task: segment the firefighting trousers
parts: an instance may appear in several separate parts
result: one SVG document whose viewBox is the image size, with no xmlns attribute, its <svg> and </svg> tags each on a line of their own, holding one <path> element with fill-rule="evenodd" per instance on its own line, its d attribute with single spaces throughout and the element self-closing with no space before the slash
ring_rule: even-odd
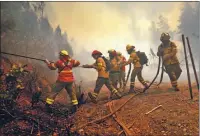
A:
<svg viewBox="0 0 200 136">
<path fill-rule="evenodd" d="M 125 76 L 125 71 L 120 71 L 120 88 L 125 85 L 126 81 L 125 78 L 126 74 Z"/>
<path fill-rule="evenodd" d="M 113 87 L 117 89 L 117 86 L 120 81 L 120 72 L 116 71 L 117 72 L 112 72 L 111 70 L 109 77 L 111 83 Z"/>
<path fill-rule="evenodd" d="M 118 92 L 112 85 L 109 79 L 108 78 L 98 77 L 96 81 L 96 84 L 93 95 L 95 98 L 97 97 L 103 85 L 107 85 L 106 86 L 109 90 L 109 92 L 110 90 L 112 94 L 114 94 Z"/>
<path fill-rule="evenodd" d="M 134 68 L 131 75 L 131 82 L 130 86 L 134 87 L 135 83 L 135 79 L 137 75 L 138 80 L 145 86 L 147 86 L 147 84 L 144 80 L 142 76 L 142 71 L 143 67 L 137 67 L 139 68 Z"/>
<path fill-rule="evenodd" d="M 46 103 L 51 104 L 53 104 L 54 100 L 59 93 L 64 87 L 68 93 L 70 98 L 71 98 L 71 101 L 72 105 L 76 105 L 78 104 L 78 100 L 77 99 L 75 90 L 73 86 L 73 82 L 65 82 L 55 81 L 57 82 L 53 85 L 52 89 L 52 93 L 51 91 L 50 93 L 46 100 Z"/>
<path fill-rule="evenodd" d="M 178 64 L 173 64 L 165 66 L 166 71 L 170 79 L 172 87 L 176 87 L 175 88 L 178 86 L 177 81 L 179 78 L 182 72 L 182 71 L 179 64 L 177 63 Z"/>
</svg>

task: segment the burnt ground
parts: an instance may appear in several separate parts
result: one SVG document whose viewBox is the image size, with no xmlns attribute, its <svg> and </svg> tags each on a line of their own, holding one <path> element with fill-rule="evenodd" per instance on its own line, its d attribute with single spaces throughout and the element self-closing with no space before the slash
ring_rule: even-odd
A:
<svg viewBox="0 0 200 136">
<path fill-rule="evenodd" d="M 117 118 L 127 127 L 131 126 L 129 130 L 131 132 L 131 136 L 159 136 L 163 135 L 168 136 L 197 136 L 199 133 L 198 127 L 199 119 L 199 112 L 198 108 L 199 100 L 198 90 L 193 83 L 193 93 L 194 99 L 190 101 L 190 94 L 185 83 L 180 84 L 181 92 L 175 92 L 170 88 L 170 84 L 164 82 L 158 89 L 154 85 L 144 94 L 136 96 L 127 103 L 122 109 L 117 112 Z M 30 98 L 26 98 L 26 96 L 22 96 L 19 100 L 17 109 L 18 113 L 12 113 L 15 117 L 0 128 L 0 135 L 5 136 L 9 135 L 10 136 L 18 135 L 25 136 L 30 135 L 53 136 L 65 136 L 69 135 L 76 136 L 81 133 L 88 136 L 117 136 L 122 129 L 112 116 L 109 117 L 97 123 L 93 123 L 77 130 L 80 126 L 90 121 L 101 118 L 110 113 L 108 106 L 110 102 L 108 99 L 109 93 L 106 88 L 102 88 L 99 98 L 99 102 L 96 104 L 89 102 L 81 106 L 73 116 L 67 116 L 68 112 L 64 105 L 59 105 L 56 107 L 56 113 L 52 114 L 46 113 L 43 103 L 39 103 L 35 109 L 31 109 Z M 112 100 L 113 104 L 112 109 L 115 110 L 134 94 L 127 95 L 118 100 Z M 159 105 L 163 106 L 147 115 L 144 114 L 148 112 Z M 92 86 L 87 90 L 92 91 Z M 77 129 L 75 133 L 72 132 Z M 125 135 L 123 132 L 121 135 Z M 139 88 L 139 83 L 137 87 Z"/>
<path fill-rule="evenodd" d="M 137 96 L 130 100 L 122 109 L 117 112 L 117 116 L 127 127 L 132 126 L 129 130 L 131 131 L 131 135 L 136 136 L 142 136 L 146 135 L 151 136 L 158 136 L 162 135 L 169 136 L 197 136 L 199 133 L 199 125 L 198 127 L 199 119 L 199 112 L 198 108 L 199 100 L 198 90 L 193 83 L 193 100 L 190 99 L 190 94 L 185 83 L 180 83 L 180 87 L 181 91 L 177 92 L 174 92 L 170 85 L 171 84 L 163 83 L 159 88 L 153 87 L 149 89 L 147 93 Z M 75 123 L 74 128 L 81 127 L 79 126 L 88 122 L 102 117 L 110 113 L 107 105 L 108 103 L 107 96 L 108 98 L 108 92 L 104 89 L 100 94 L 100 96 L 98 104 L 89 103 L 81 107 L 75 115 L 74 122 Z M 103 136 L 113 136 L 117 135 L 122 129 L 114 119 L 111 115 L 110 117 L 100 122 L 91 124 L 79 130 L 90 136 L 94 136 L 98 135 Z M 134 94 L 125 96 L 119 100 L 114 100 L 113 110 L 118 108 L 122 104 L 129 98 Z M 148 112 L 159 105 L 163 106 L 147 115 L 144 114 Z"/>
</svg>

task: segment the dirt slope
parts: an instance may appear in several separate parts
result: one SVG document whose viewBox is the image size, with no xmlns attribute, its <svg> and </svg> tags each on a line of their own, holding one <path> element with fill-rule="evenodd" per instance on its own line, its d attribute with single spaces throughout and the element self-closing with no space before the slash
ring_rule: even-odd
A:
<svg viewBox="0 0 200 136">
<path fill-rule="evenodd" d="M 190 96 L 189 92 L 185 83 L 180 84 L 181 92 L 175 92 L 171 89 L 169 84 L 164 83 L 158 88 L 152 88 L 145 94 L 135 97 L 124 106 L 117 114 L 118 117 L 127 127 L 132 125 L 133 126 L 129 129 L 133 136 L 142 136 L 146 135 L 151 136 L 158 136 L 162 135 L 171 136 L 181 136 L 186 135 L 197 136 L 199 132 L 198 129 L 198 124 L 199 120 L 198 117 L 199 113 L 198 106 L 198 97 L 199 97 L 197 88 L 193 84 L 193 93 L 194 99 L 190 101 Z M 99 100 L 103 100 L 96 104 L 90 103 L 85 105 L 80 108 L 76 115 L 74 120 L 75 124 L 74 128 L 78 127 L 88 122 L 102 117 L 110 113 L 107 104 L 108 103 L 107 96 L 108 92 L 102 90 Z M 102 121 L 89 125 L 81 129 L 85 134 L 92 136 L 100 135 L 103 136 L 114 136 L 118 134 L 122 130 L 116 121 L 115 121 L 112 116 Z M 119 100 L 113 100 L 114 104 L 113 109 L 116 109 L 130 97 L 132 96 L 130 95 L 124 97 Z M 162 107 L 158 109 L 147 115 L 144 114 L 159 105 L 162 105 Z"/>
</svg>

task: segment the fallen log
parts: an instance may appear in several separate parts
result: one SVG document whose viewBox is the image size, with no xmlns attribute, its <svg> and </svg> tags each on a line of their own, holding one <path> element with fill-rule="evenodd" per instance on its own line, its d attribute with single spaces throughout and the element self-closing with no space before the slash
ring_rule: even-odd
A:
<svg viewBox="0 0 200 136">
<path fill-rule="evenodd" d="M 102 121 L 103 120 L 111 116 L 118 111 L 127 103 L 136 96 L 137 96 L 144 93 L 140 92 L 132 96 L 125 102 L 117 109 L 113 111 L 113 112 L 101 118 L 94 120 L 82 125 L 81 126 L 76 128 L 76 130 L 78 130 L 87 126 L 87 125 Z"/>
<path fill-rule="evenodd" d="M 117 118 L 117 113 L 116 115 L 117 111 L 114 115 L 113 113 L 113 117 L 118 124 L 122 127 L 124 131 L 127 136 L 131 136 L 131 131 L 126 127 L 124 123 L 119 120 L 119 118 Z M 113 104 L 113 101 L 112 101 L 108 103 L 108 106 L 111 113 L 113 112 L 112 108 Z"/>
<path fill-rule="evenodd" d="M 159 108 L 163 106 L 161 105 L 160 105 L 156 107 L 149 111 L 150 112 L 145 113 L 145 115 L 147 115 Z"/>
<path fill-rule="evenodd" d="M 119 136 L 125 131 L 123 130 L 119 132 L 118 133 L 117 135 Z M 129 129 L 135 124 L 133 122 L 132 124 L 128 126 L 128 130 Z"/>
<path fill-rule="evenodd" d="M 145 93 L 145 91 L 149 89 L 156 79 L 159 73 L 160 69 L 160 65 L 161 57 L 159 57 L 159 62 L 157 71 L 156 75 L 147 88 L 144 88 L 142 92 L 139 92 L 132 96 L 125 102 L 117 109 L 111 113 L 99 119 L 94 120 L 89 122 L 85 124 L 80 126 L 80 127 L 75 128 L 75 130 L 79 130 L 79 129 L 83 128 L 88 125 L 94 123 L 101 121 L 111 116 L 119 110 L 127 103 L 136 96 L 141 94 Z"/>
</svg>

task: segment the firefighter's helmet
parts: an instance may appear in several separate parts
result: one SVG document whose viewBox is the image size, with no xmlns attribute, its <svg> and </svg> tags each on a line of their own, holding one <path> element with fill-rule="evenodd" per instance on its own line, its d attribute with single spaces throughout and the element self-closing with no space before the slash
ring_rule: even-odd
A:
<svg viewBox="0 0 200 136">
<path fill-rule="evenodd" d="M 108 50 L 108 53 L 114 56 L 118 55 L 117 54 L 116 50 L 112 49 Z"/>
<path fill-rule="evenodd" d="M 107 51 L 109 52 L 107 53 L 112 53 L 116 50 L 113 49 L 111 49 Z"/>
<path fill-rule="evenodd" d="M 118 51 L 117 54 L 119 56 L 123 55 L 122 54 L 122 53 Z"/>
<path fill-rule="evenodd" d="M 129 44 L 126 46 L 126 49 L 127 51 L 131 49 L 134 49 L 136 47 L 134 46 L 133 46 Z"/>
<path fill-rule="evenodd" d="M 97 55 L 102 55 L 102 53 L 100 51 L 96 50 L 95 49 L 92 53 L 92 56 Z"/>
<path fill-rule="evenodd" d="M 67 51 L 66 50 L 62 50 L 62 52 L 61 50 L 59 54 L 62 56 L 68 56 L 69 55 Z"/>
<path fill-rule="evenodd" d="M 160 39 L 161 41 L 165 40 L 169 40 L 170 38 L 170 37 L 169 33 L 162 33 Z"/>
</svg>

